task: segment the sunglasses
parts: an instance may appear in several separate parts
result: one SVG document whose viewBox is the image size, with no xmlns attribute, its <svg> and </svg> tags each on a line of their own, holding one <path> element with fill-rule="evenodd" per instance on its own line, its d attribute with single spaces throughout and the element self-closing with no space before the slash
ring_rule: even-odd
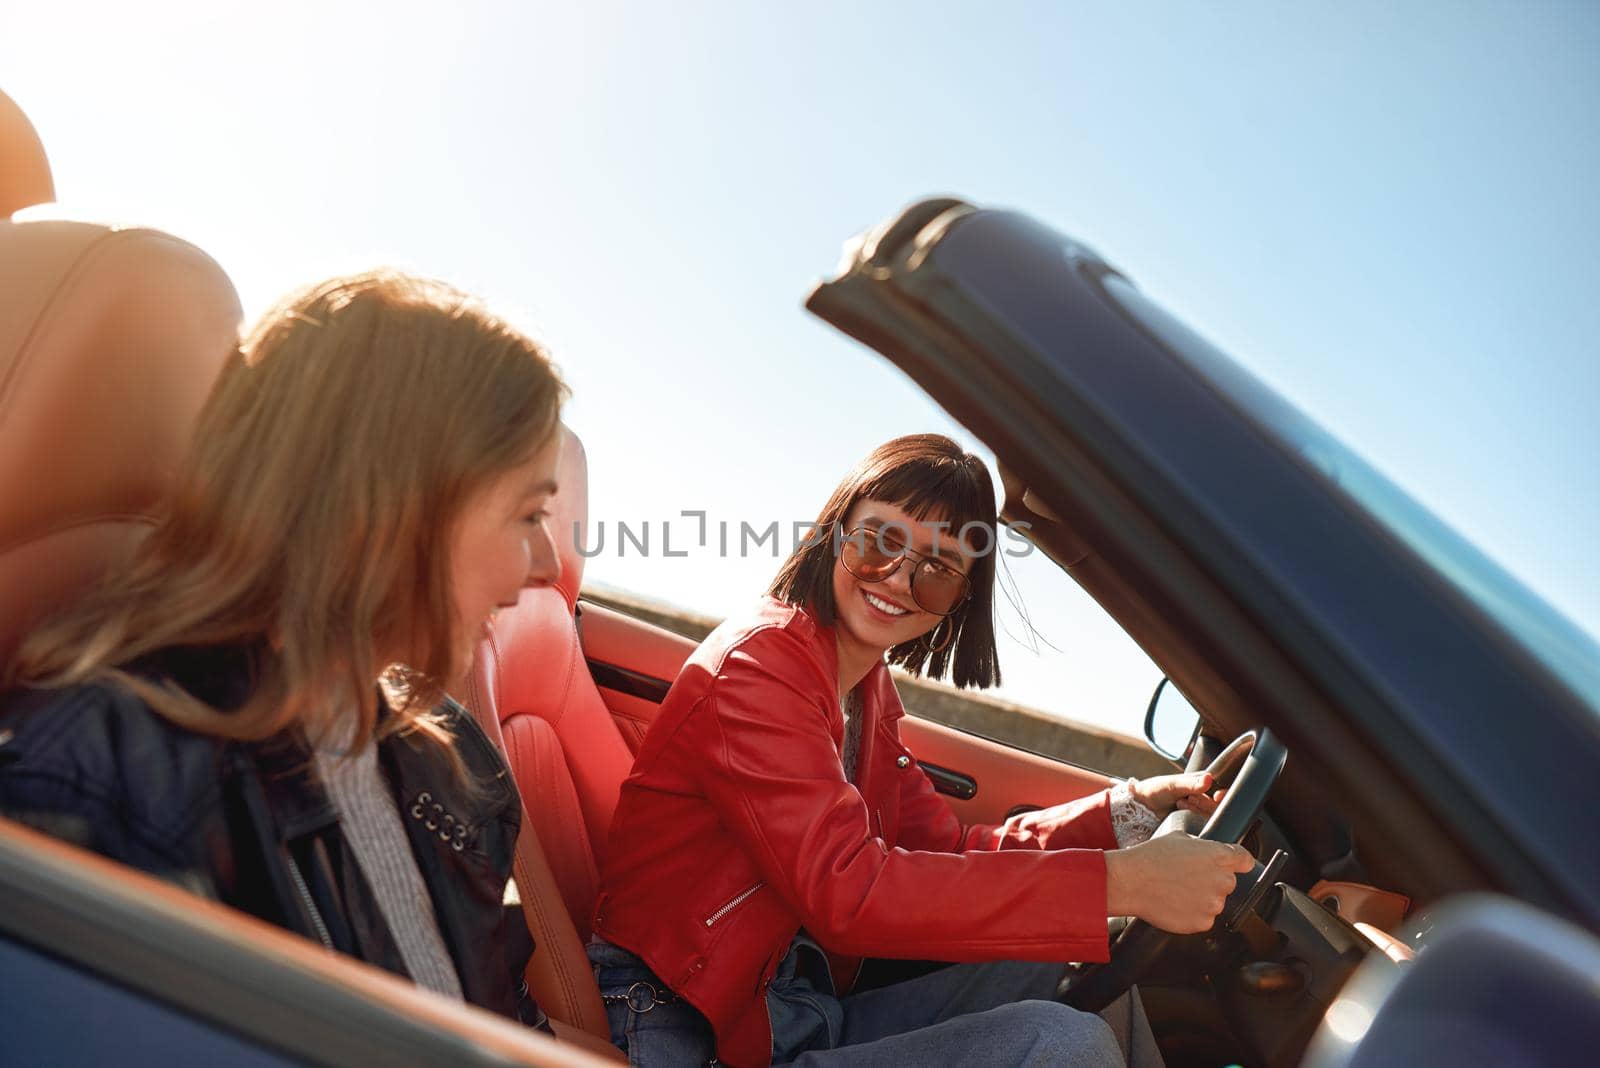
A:
<svg viewBox="0 0 1600 1068">
<path fill-rule="evenodd" d="M 972 585 L 966 575 L 928 555 L 911 549 L 884 528 L 858 526 L 845 535 L 840 546 L 840 560 L 848 573 L 863 582 L 875 583 L 887 580 L 909 559 L 913 564 L 909 586 L 912 599 L 922 611 L 942 616 L 952 615 L 970 595 Z"/>
</svg>

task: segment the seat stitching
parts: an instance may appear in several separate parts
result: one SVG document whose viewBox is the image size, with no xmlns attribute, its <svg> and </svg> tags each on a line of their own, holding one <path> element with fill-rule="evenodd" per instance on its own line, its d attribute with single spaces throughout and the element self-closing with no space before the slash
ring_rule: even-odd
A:
<svg viewBox="0 0 1600 1068">
<path fill-rule="evenodd" d="M 552 970 L 563 989 L 567 1005 L 574 1016 L 583 1017 L 582 1007 L 573 978 L 575 973 L 569 968 L 562 954 L 554 949 L 556 938 L 552 921 L 540 894 L 531 892 L 523 896 L 524 902 L 532 905 L 541 934 L 550 950 L 549 955 L 553 966 Z M 538 885 L 530 863 L 519 847 L 514 857 L 514 866 L 530 889 Z M 532 842 L 546 858 L 547 866 L 549 862 L 531 815 L 529 813 L 524 832 L 533 835 Z M 525 749 L 517 739 L 517 731 L 507 738 L 507 749 L 515 749 L 519 755 L 527 755 Z M 572 1022 L 587 1029 L 589 1025 L 579 1018 Z M 564 912 L 566 907 L 563 899 L 561 906 Z M 555 888 L 559 897 L 559 883 Z M 552 881 L 555 873 L 551 867 Z"/>
<path fill-rule="evenodd" d="M 0 415 L 4 414 L 14 394 L 12 388 L 31 359 L 33 350 L 60 307 L 66 303 L 68 293 L 80 285 L 91 264 L 107 254 L 109 249 L 120 241 L 131 240 L 135 235 L 169 245 L 180 250 L 191 250 L 208 259 L 204 252 L 191 244 L 161 231 L 137 227 L 123 229 L 109 229 L 97 236 L 81 250 L 77 257 L 67 269 L 53 293 L 41 307 L 16 351 L 16 357 L 0 378 Z"/>
<path fill-rule="evenodd" d="M 554 932 L 540 895 L 534 892 L 523 899 L 530 904 L 536 915 L 536 922 L 543 940 L 548 945 L 555 940 Z M 571 984 L 560 953 L 552 951 L 549 954 L 553 965 L 552 969 L 564 991 L 566 1004 L 576 1013 L 577 1007 L 576 991 Z M 525 860 L 514 864 L 531 888 L 536 884 Z"/>
<path fill-rule="evenodd" d="M 541 930 L 547 942 L 553 939 L 552 928 L 543 909 L 541 896 L 535 892 L 524 896 L 524 901 L 533 903 L 538 916 Z M 513 731 L 506 740 L 508 750 L 511 750 L 517 766 L 523 766 L 522 757 L 529 755 L 518 738 L 518 732 Z M 521 870 L 524 877 L 529 879 L 528 885 L 530 890 L 539 884 L 531 878 L 531 868 L 519 848 L 514 854 L 513 867 Z M 524 813 L 527 817 L 523 833 L 532 835 L 542 854 L 543 846 L 530 813 Z M 561 970 L 561 954 L 552 951 L 551 957 L 557 968 L 558 977 L 563 979 L 563 986 L 567 988 L 568 1002 L 573 1002 L 572 991 L 565 981 L 565 975 Z M 555 875 L 552 867 L 551 876 Z"/>
<path fill-rule="evenodd" d="M 559 691 L 563 698 L 556 710 L 557 716 L 553 719 L 546 719 L 553 727 L 564 717 L 574 688 L 575 671 L 576 665 L 581 659 L 581 648 L 576 639 L 576 635 L 574 630 L 573 635 L 574 640 L 570 643 L 566 666 L 565 675 Z"/>
<path fill-rule="evenodd" d="M 574 979 L 574 973 L 568 966 L 563 954 L 554 951 L 553 946 L 549 955 L 553 966 L 552 970 L 563 989 L 567 1006 L 574 1017 L 573 1023 L 587 1029 L 593 1022 L 584 1020 L 583 1008 Z M 536 892 L 524 900 L 531 901 L 541 930 L 545 937 L 547 944 L 556 942 L 553 926 L 544 902 Z M 531 886 L 537 885 L 530 870 L 531 866 L 523 856 L 515 865 Z M 535 834 L 534 843 L 539 843 L 536 832 L 530 827 L 530 832 Z"/>
</svg>

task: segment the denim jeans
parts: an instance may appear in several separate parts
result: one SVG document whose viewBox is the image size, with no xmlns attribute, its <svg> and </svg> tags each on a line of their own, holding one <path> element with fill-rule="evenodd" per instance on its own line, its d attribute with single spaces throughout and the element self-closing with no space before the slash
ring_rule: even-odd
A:
<svg viewBox="0 0 1600 1068">
<path fill-rule="evenodd" d="M 1078 1012 L 1052 1000 L 1063 965 L 1015 962 L 955 965 L 897 984 L 837 999 L 819 950 L 803 933 L 792 945 L 767 993 L 774 1038 L 773 1063 L 823 1068 L 932 1063 L 1003 1065 L 1129 1065 L 1140 1068 L 1162 1064 L 1136 996 L 1121 998 L 1100 1016 Z M 647 995 L 605 1004 L 612 1037 L 633 1065 L 660 1068 L 714 1064 L 715 1040 L 707 1020 L 680 998 L 661 1005 Z M 645 982 L 666 995 L 668 989 L 630 952 L 597 940 L 588 949 L 603 996 L 625 996 L 634 983 Z"/>
<path fill-rule="evenodd" d="M 605 1009 L 613 1043 L 628 1056 L 629 1065 L 668 1068 L 702 1066 L 715 1063 L 715 1039 L 708 1021 L 692 1005 L 671 995 L 668 988 L 635 954 L 594 937 L 586 947 L 603 999 L 629 998 L 625 1001 L 606 1000 Z M 669 998 L 665 1004 L 656 1004 L 640 984 L 644 984 Z"/>
</svg>

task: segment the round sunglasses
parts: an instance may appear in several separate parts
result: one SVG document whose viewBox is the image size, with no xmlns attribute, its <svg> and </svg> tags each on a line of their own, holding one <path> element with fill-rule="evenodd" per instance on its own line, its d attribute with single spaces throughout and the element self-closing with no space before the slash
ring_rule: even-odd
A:
<svg viewBox="0 0 1600 1068">
<path fill-rule="evenodd" d="M 971 582 L 965 574 L 927 554 L 911 549 L 885 528 L 859 526 L 844 535 L 840 547 L 840 559 L 847 572 L 863 582 L 875 583 L 887 580 L 909 559 L 913 562 L 909 586 L 912 599 L 922 611 L 947 617 L 959 609 L 971 592 Z"/>
</svg>

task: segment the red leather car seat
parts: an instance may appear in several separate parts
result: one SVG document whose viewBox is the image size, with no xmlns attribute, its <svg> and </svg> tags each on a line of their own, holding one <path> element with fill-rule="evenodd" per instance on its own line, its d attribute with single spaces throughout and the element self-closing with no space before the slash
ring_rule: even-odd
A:
<svg viewBox="0 0 1600 1068">
<path fill-rule="evenodd" d="M 549 523 L 562 561 L 562 577 L 551 587 L 524 590 L 515 608 L 499 611 L 478 653 L 465 701 L 492 736 L 498 734 L 525 803 L 524 834 L 518 848 L 516 878 L 524 910 L 538 945 L 527 978 L 535 997 L 552 1017 L 608 1038 L 603 1008 L 584 949 L 597 890 L 597 870 L 623 781 L 633 759 L 588 670 L 579 636 L 575 609 L 582 577 L 587 515 L 587 463 L 582 444 L 571 430 L 563 426 L 564 444 Z"/>
<path fill-rule="evenodd" d="M 0 93 L 0 501 L 0 666 L 8 661 L 21 637 L 39 620 L 85 590 L 148 528 L 205 396 L 228 356 L 237 348 L 241 310 L 234 288 L 220 267 L 201 250 L 161 232 L 70 221 L 13 221 L 14 214 L 53 197 L 49 167 L 33 127 L 11 99 Z"/>
</svg>

